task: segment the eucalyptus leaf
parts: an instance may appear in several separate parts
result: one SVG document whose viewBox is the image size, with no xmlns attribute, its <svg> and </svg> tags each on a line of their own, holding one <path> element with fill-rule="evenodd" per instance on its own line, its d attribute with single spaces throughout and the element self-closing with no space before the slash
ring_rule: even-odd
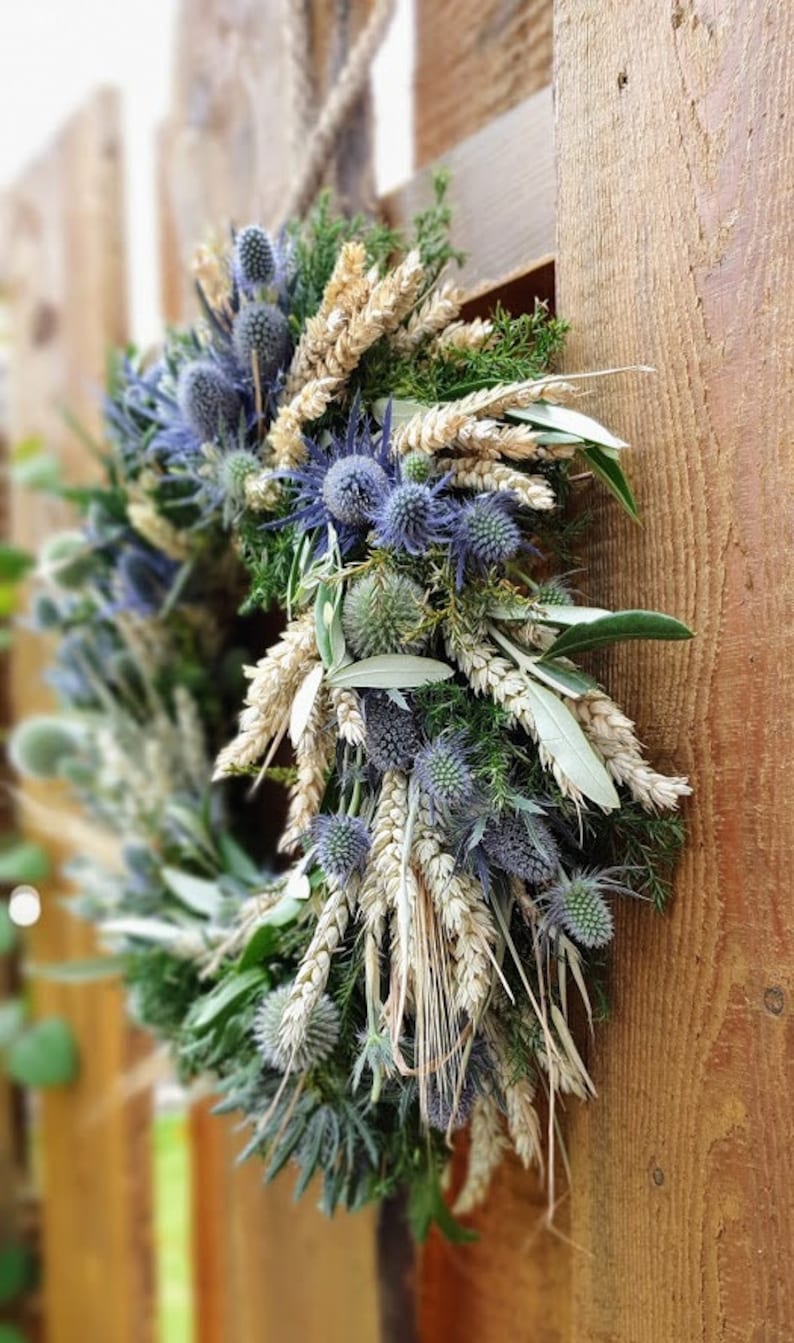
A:
<svg viewBox="0 0 794 1343">
<path fill-rule="evenodd" d="M 557 660 L 545 658 L 533 660 L 528 669 L 531 675 L 559 692 L 572 698 L 577 698 L 598 686 L 596 680 L 577 669 Z"/>
<path fill-rule="evenodd" d="M 565 630 L 544 654 L 544 661 L 587 651 L 616 642 L 637 639 L 664 640 L 686 640 L 692 637 L 692 631 L 680 621 L 666 614 L 651 611 L 629 610 L 610 614 L 597 619 Z"/>
<path fill-rule="evenodd" d="M 20 1085 L 36 1088 L 66 1085 L 74 1080 L 78 1071 L 78 1048 L 72 1028 L 64 1018 L 53 1017 L 34 1023 L 18 1036 L 7 1052 L 5 1065 L 8 1075 Z"/>
<path fill-rule="evenodd" d="M 586 446 L 582 450 L 584 456 L 597 476 L 619 502 L 631 518 L 636 522 L 640 521 L 639 512 L 628 481 L 619 464 L 601 448 L 597 446 Z"/>
<path fill-rule="evenodd" d="M 536 609 L 536 618 L 543 623 L 558 626 L 571 626 L 590 622 L 613 614 L 609 609 L 572 605 L 552 604 L 550 605 L 539 605 Z"/>
<path fill-rule="evenodd" d="M 49 856 L 42 846 L 32 841 L 18 840 L 0 850 L 0 882 L 5 884 L 28 883 L 33 884 L 43 880 L 49 875 L 51 867 Z"/>
<path fill-rule="evenodd" d="M 324 665 L 320 661 L 307 674 L 293 698 L 289 723 L 289 735 L 293 748 L 297 747 L 307 728 L 322 682 L 325 671 Z"/>
<path fill-rule="evenodd" d="M 586 442 L 621 450 L 629 445 L 620 439 L 598 421 L 582 412 L 569 407 L 542 401 L 538 401 L 524 408 L 512 409 L 507 413 L 509 418 L 522 420 L 546 429 L 574 436 Z"/>
<path fill-rule="evenodd" d="M 565 777 L 586 797 L 607 811 L 617 809 L 620 804 L 619 797 L 605 767 L 588 742 L 572 714 L 555 694 L 543 686 L 528 680 L 525 691 L 531 702 L 534 721 L 539 741 Z"/>
<path fill-rule="evenodd" d="M 242 998 L 248 995 L 256 988 L 266 989 L 269 981 L 265 972 L 259 967 L 252 967 L 227 977 L 196 1004 L 190 1015 L 190 1024 L 196 1029 L 204 1029 L 211 1025 Z"/>
<path fill-rule="evenodd" d="M 379 689 L 412 689 L 431 683 L 445 680 L 454 675 L 454 670 L 450 665 L 434 659 L 402 654 L 384 654 L 347 665 L 333 672 L 327 679 L 329 685 L 336 688 L 357 687 Z"/>
<path fill-rule="evenodd" d="M 391 426 L 393 430 L 403 426 L 418 414 L 422 414 L 427 411 L 428 405 L 413 399 L 403 398 L 395 398 L 391 400 L 392 414 Z M 376 419 L 381 425 L 384 421 L 389 402 L 389 398 L 380 398 L 373 403 L 372 409 Z"/>
<path fill-rule="evenodd" d="M 17 547 L 4 543 L 0 543 L 0 581 L 14 583 L 19 582 L 33 566 L 35 562 L 34 558 L 27 552 Z"/>
<path fill-rule="evenodd" d="M 64 962 L 42 963 L 32 963 L 26 966 L 26 972 L 29 976 L 51 982 L 62 983 L 83 983 L 118 977 L 124 970 L 124 957 L 114 955 L 106 955 Z"/>
<path fill-rule="evenodd" d="M 0 1001 L 0 1050 L 6 1050 L 18 1036 L 24 1027 L 27 1017 L 26 1006 L 21 998 L 14 998 Z"/>
<path fill-rule="evenodd" d="M 222 896 L 216 883 L 193 875 L 175 867 L 167 866 L 162 869 L 162 876 L 171 892 L 176 895 L 185 906 L 209 919 L 216 919 L 221 908 Z"/>
</svg>

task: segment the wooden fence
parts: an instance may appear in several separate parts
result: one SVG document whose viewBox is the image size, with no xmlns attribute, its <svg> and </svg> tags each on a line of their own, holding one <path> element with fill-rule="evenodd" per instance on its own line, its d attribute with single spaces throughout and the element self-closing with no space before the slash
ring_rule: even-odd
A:
<svg viewBox="0 0 794 1343">
<path fill-rule="evenodd" d="M 475 1247 L 450 1247 L 434 1237 L 417 1263 L 415 1327 L 409 1298 L 395 1327 L 388 1251 L 371 1214 L 326 1224 L 308 1203 L 293 1209 L 287 1182 L 263 1191 L 255 1167 L 233 1170 L 234 1135 L 200 1108 L 191 1121 L 198 1343 L 377 1343 L 498 1343 L 790 1343 L 794 1336 L 792 1085 L 792 922 L 786 903 L 794 846 L 789 787 L 794 701 L 794 629 L 788 559 L 794 549 L 789 416 L 793 408 L 794 262 L 788 239 L 794 192 L 792 10 L 771 0 L 526 0 L 417 0 L 416 178 L 384 204 L 392 218 L 404 218 L 427 190 L 430 162 L 453 164 L 457 239 L 472 255 L 464 278 L 475 304 L 501 294 L 513 304 L 556 292 L 557 310 L 573 323 L 566 359 L 571 368 L 647 361 L 657 375 L 616 381 L 592 395 L 592 406 L 638 447 L 631 460 L 645 526 L 636 528 L 599 497 L 586 586 L 592 600 L 670 609 L 696 627 L 698 640 L 674 657 L 656 647 L 615 654 L 603 668 L 618 698 L 635 714 L 654 757 L 692 772 L 691 837 L 668 917 L 627 905 L 619 916 L 613 1016 L 589 1050 L 600 1099 L 565 1116 L 573 1174 L 555 1237 L 540 1228 L 543 1194 L 536 1181 L 508 1164 L 477 1224 L 484 1234 Z M 47 1336 L 51 1343 L 146 1343 L 153 1336 L 145 1100 L 114 1104 L 119 1075 L 142 1047 L 123 1025 L 117 995 L 99 988 L 39 991 L 74 1020 L 87 1064 L 79 1086 L 43 1106 Z M 118 144 L 112 99 L 96 98 L 12 195 L 11 301 L 15 336 L 15 434 L 43 431 L 77 474 L 87 466 L 51 409 L 65 399 L 89 419 L 87 387 L 101 376 L 104 343 L 124 336 Z M 291 168 L 279 138 L 286 87 L 278 0 L 183 0 L 174 109 L 161 138 L 160 209 L 166 315 L 188 315 L 185 263 L 208 226 L 272 214 Z M 86 935 L 50 907 L 34 948 L 43 959 L 84 952 Z M 313 0 L 315 78 L 326 83 L 341 56 L 328 48 L 328 3 Z M 25 643 L 16 659 L 17 702 L 30 708 L 38 654 Z M 25 506 L 15 519 L 18 539 L 32 541 L 56 521 Z M 347 148 L 354 159 L 368 133 L 363 105 Z M 367 199 L 366 173 L 342 182 L 352 200 Z M 351 40 L 369 7 L 360 0 L 348 7 Z"/>
</svg>

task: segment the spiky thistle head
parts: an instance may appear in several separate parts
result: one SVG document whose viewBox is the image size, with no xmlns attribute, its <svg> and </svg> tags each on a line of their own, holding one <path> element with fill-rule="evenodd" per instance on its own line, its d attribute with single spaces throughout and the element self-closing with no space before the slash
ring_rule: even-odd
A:
<svg viewBox="0 0 794 1343">
<path fill-rule="evenodd" d="M 456 566 L 456 581 L 459 589 L 462 585 L 466 569 L 484 572 L 514 557 L 522 547 L 522 535 L 516 519 L 517 500 L 510 492 L 492 492 L 477 495 L 465 503 L 458 514 L 452 542 L 452 551 Z"/>
<path fill-rule="evenodd" d="M 240 448 L 221 454 L 218 464 L 218 481 L 221 491 L 231 502 L 236 510 L 245 503 L 245 488 L 247 480 L 261 469 L 261 462 L 255 453 L 243 448 Z"/>
<path fill-rule="evenodd" d="M 401 463 L 401 475 L 403 480 L 423 484 L 428 481 L 432 473 L 432 464 L 431 459 L 427 454 L 419 452 L 411 452 L 404 456 Z"/>
<path fill-rule="evenodd" d="M 127 610 L 139 615 L 152 615 L 160 611 L 179 570 L 179 564 L 161 552 L 133 544 L 124 549 L 119 558 L 114 577 L 114 609 Z"/>
<path fill-rule="evenodd" d="M 364 527 L 371 522 L 376 509 L 388 487 L 388 478 L 386 472 L 379 462 L 372 457 L 361 454 L 355 454 L 337 459 L 329 468 L 322 485 L 322 498 L 331 517 L 336 521 L 358 528 Z"/>
<path fill-rule="evenodd" d="M 405 479 L 384 496 L 374 516 L 376 543 L 417 557 L 424 555 L 431 545 L 445 542 L 451 536 L 457 513 L 456 504 L 443 496 L 444 479 L 432 485 Z"/>
<path fill-rule="evenodd" d="M 538 587 L 534 595 L 534 601 L 540 605 L 566 605 L 571 603 L 572 598 L 567 584 L 564 579 L 555 576 L 548 579 Z"/>
<path fill-rule="evenodd" d="M 186 364 L 180 375 L 177 388 L 177 399 L 184 421 L 199 440 L 210 442 L 236 425 L 240 414 L 240 402 L 237 392 L 221 370 L 207 359 Z"/>
<path fill-rule="evenodd" d="M 280 1038 L 282 1021 L 293 987 L 288 983 L 267 994 L 262 1000 L 255 1013 L 253 1029 L 255 1041 L 265 1064 L 281 1073 L 306 1071 L 327 1059 L 333 1051 L 339 1039 L 340 1021 L 338 1007 L 327 994 L 323 994 L 316 1003 L 309 1016 L 301 1043 L 295 1048 L 285 1047 Z"/>
<path fill-rule="evenodd" d="M 348 644 L 358 658 L 364 658 L 384 654 L 421 652 L 426 643 L 426 636 L 419 631 L 427 613 L 423 591 L 413 579 L 392 569 L 385 568 L 355 580 L 350 586 L 344 599 L 342 615 L 343 630 Z"/>
<path fill-rule="evenodd" d="M 333 534 L 343 556 L 359 546 L 371 525 L 373 513 L 394 479 L 396 467 L 389 454 L 389 416 L 385 417 L 381 429 L 361 412 L 360 403 L 356 398 L 351 409 L 344 434 L 330 436 L 323 442 L 304 439 L 306 458 L 299 468 L 279 470 L 275 475 L 295 488 L 292 511 L 266 525 L 269 529 L 295 524 L 303 530 L 315 532 L 315 554 L 324 554 L 329 544 L 329 534 Z"/>
<path fill-rule="evenodd" d="M 456 1093 L 450 1094 L 442 1090 L 434 1073 L 427 1080 L 425 1099 L 425 1107 L 427 1122 L 430 1127 L 441 1132 L 456 1131 L 464 1127 L 469 1120 L 477 1097 L 477 1089 L 473 1075 L 470 1071 Z"/>
<path fill-rule="evenodd" d="M 366 733 L 365 749 L 369 760 L 378 770 L 392 769 L 405 771 L 410 768 L 421 745 L 421 737 L 414 713 L 409 707 L 405 707 L 383 692 L 370 692 L 365 701 Z"/>
<path fill-rule="evenodd" d="M 614 928 L 612 912 L 605 898 L 607 894 L 635 894 L 620 878 L 624 869 L 610 869 L 590 870 L 579 869 L 564 877 L 544 892 L 550 922 L 560 927 L 582 946 L 595 949 L 606 946 L 612 939 Z"/>
<path fill-rule="evenodd" d="M 315 818 L 311 826 L 311 835 L 317 847 L 317 860 L 327 878 L 335 880 L 341 884 L 348 882 L 352 876 L 363 868 L 371 843 L 369 832 L 363 821 L 354 816 L 324 814 Z"/>
<path fill-rule="evenodd" d="M 59 775 L 65 762 L 75 756 L 79 749 L 79 735 L 74 725 L 55 715 L 37 715 L 21 721 L 14 729 L 10 737 L 7 748 L 8 757 L 13 767 L 25 777 L 41 779 L 53 778 Z"/>
<path fill-rule="evenodd" d="M 523 811 L 505 810 L 488 822 L 483 837 L 483 846 L 493 866 L 521 878 L 532 886 L 542 885 L 550 880 L 557 871 L 559 859 L 557 843 L 547 825 L 536 815 Z"/>
<path fill-rule="evenodd" d="M 274 249 L 270 238 L 266 231 L 257 225 L 248 225 L 240 230 L 235 237 L 234 257 L 235 273 L 240 287 L 247 292 L 260 286 L 271 284 L 275 276 L 276 266 Z"/>
<path fill-rule="evenodd" d="M 287 319 L 277 306 L 267 303 L 250 303 L 241 309 L 235 317 L 232 330 L 232 343 L 235 354 L 246 375 L 250 376 L 255 364 L 260 383 L 270 383 L 287 361 L 290 348 L 290 333 Z"/>
<path fill-rule="evenodd" d="M 439 737 L 427 744 L 416 756 L 415 773 L 422 789 L 433 806 L 445 812 L 459 812 L 470 803 L 474 794 L 474 780 L 470 764 L 469 754 L 461 733 Z"/>
</svg>

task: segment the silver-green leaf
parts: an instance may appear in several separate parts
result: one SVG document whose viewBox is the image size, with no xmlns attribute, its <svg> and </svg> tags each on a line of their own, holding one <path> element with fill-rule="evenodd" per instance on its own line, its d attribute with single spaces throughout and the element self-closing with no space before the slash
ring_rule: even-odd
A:
<svg viewBox="0 0 794 1343">
<path fill-rule="evenodd" d="M 528 680 L 525 692 L 530 699 L 538 739 L 566 779 L 587 798 L 606 811 L 617 809 L 620 805 L 620 799 L 604 765 L 588 742 L 571 712 L 555 694 L 541 685 Z"/>
<path fill-rule="evenodd" d="M 340 668 L 327 677 L 328 684 L 336 688 L 411 689 L 427 684 L 448 679 L 455 673 L 450 665 L 434 659 L 402 654 L 384 654 L 352 663 Z"/>
</svg>

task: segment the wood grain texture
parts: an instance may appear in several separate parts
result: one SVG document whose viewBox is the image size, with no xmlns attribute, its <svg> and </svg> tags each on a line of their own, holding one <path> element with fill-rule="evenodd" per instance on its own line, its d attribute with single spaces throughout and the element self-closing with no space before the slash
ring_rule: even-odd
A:
<svg viewBox="0 0 794 1343">
<path fill-rule="evenodd" d="M 601 1097 L 569 1126 L 573 1171 L 571 1235 L 586 1251 L 573 1257 L 572 1338 L 605 1343 L 789 1343 L 794 1336 L 794 1161 L 790 1110 L 794 1075 L 794 938 L 790 910 L 794 831 L 791 790 L 794 665 L 792 447 L 794 317 L 792 79 L 793 9 L 770 0 L 610 0 L 557 0 L 555 19 L 557 136 L 559 162 L 558 307 L 573 323 L 567 359 L 572 369 L 645 361 L 659 370 L 654 377 L 625 377 L 601 384 L 586 404 L 636 446 L 628 459 L 644 515 L 642 530 L 621 519 L 614 505 L 600 501 L 585 595 L 597 603 L 664 608 L 691 622 L 699 637 L 688 648 L 628 645 L 604 666 L 609 686 L 634 716 L 655 760 L 691 772 L 696 794 L 688 810 L 692 830 L 669 917 L 657 919 L 637 905 L 620 911 L 612 989 L 615 1017 L 598 1035 L 591 1065 Z"/>
<path fill-rule="evenodd" d="M 569 1310 L 569 1249 L 564 1241 L 545 1227 L 546 1195 L 537 1172 L 527 1173 L 511 1155 L 496 1173 L 486 1206 L 467 1222 L 480 1234 L 478 1243 L 453 1246 L 433 1232 L 421 1257 L 420 1343 L 526 1343 L 571 1343 Z M 557 1226 L 562 1236 L 568 1227 L 565 1207 L 558 1213 Z M 576 1336 L 576 1343 L 584 1343 L 585 1336 Z"/>
<path fill-rule="evenodd" d="M 164 274 L 164 285 L 169 289 L 167 314 L 183 317 L 196 314 L 190 262 L 198 245 L 214 235 L 224 237 L 232 224 L 238 227 L 254 220 L 271 227 L 280 216 L 293 168 L 290 141 L 291 88 L 284 33 L 284 7 L 304 0 L 181 0 L 176 27 L 176 66 L 170 114 L 160 134 L 161 246 L 178 263 Z M 332 5 L 326 0 L 308 0 L 311 71 L 318 108 L 345 58 L 370 9 L 371 0 L 350 0 Z M 342 205 L 355 210 L 373 204 L 370 141 L 369 97 L 365 94 L 341 137 L 339 153 L 325 175 Z"/>
<path fill-rule="evenodd" d="M 74 988 L 35 981 L 34 998 L 36 1014 L 58 1013 L 68 1018 L 77 1036 L 81 1061 L 79 1078 L 73 1085 L 41 1094 L 39 1111 L 46 1332 L 48 1343 L 73 1343 L 79 1339 L 112 1343 L 146 1343 L 153 1338 L 152 1258 L 150 1240 L 149 1100 L 144 1092 L 125 1100 L 122 1075 L 141 1058 L 142 1042 L 125 1023 L 121 993 L 105 982 Z M 97 470 L 91 456 L 66 427 L 60 410 L 67 405 L 87 428 L 97 427 L 107 345 L 123 341 L 126 323 L 121 200 L 122 165 L 116 97 L 101 92 L 70 121 L 54 145 L 26 173 L 6 201 L 5 283 L 11 327 L 10 426 L 12 441 L 38 434 L 59 458 L 68 481 L 85 480 Z M 57 963 L 94 954 L 93 935 L 58 903 L 64 885 L 56 878 L 42 887 L 43 915 L 29 939 L 33 959 Z M 49 655 L 39 638 L 18 630 L 12 658 L 12 696 L 17 716 L 51 704 L 40 677 Z M 30 549 L 69 519 L 61 505 L 46 497 L 13 492 L 11 530 L 13 541 Z M 50 819 L 29 827 L 50 850 L 54 868 L 69 855 L 65 802 L 49 785 L 29 792 L 52 810 Z"/>
<path fill-rule="evenodd" d="M 417 165 L 424 166 L 537 91 L 550 84 L 552 60 L 552 0 L 416 0 L 415 140 Z"/>
<path fill-rule="evenodd" d="M 552 96 L 550 87 L 537 92 L 451 148 L 381 203 L 389 221 L 403 226 L 433 200 L 433 177 L 441 166 L 451 170 L 448 198 L 452 209 L 451 237 L 455 246 L 467 254 L 467 261 L 456 278 L 471 299 L 504 287 L 536 267 L 546 265 L 555 245 L 555 170 Z"/>
</svg>

